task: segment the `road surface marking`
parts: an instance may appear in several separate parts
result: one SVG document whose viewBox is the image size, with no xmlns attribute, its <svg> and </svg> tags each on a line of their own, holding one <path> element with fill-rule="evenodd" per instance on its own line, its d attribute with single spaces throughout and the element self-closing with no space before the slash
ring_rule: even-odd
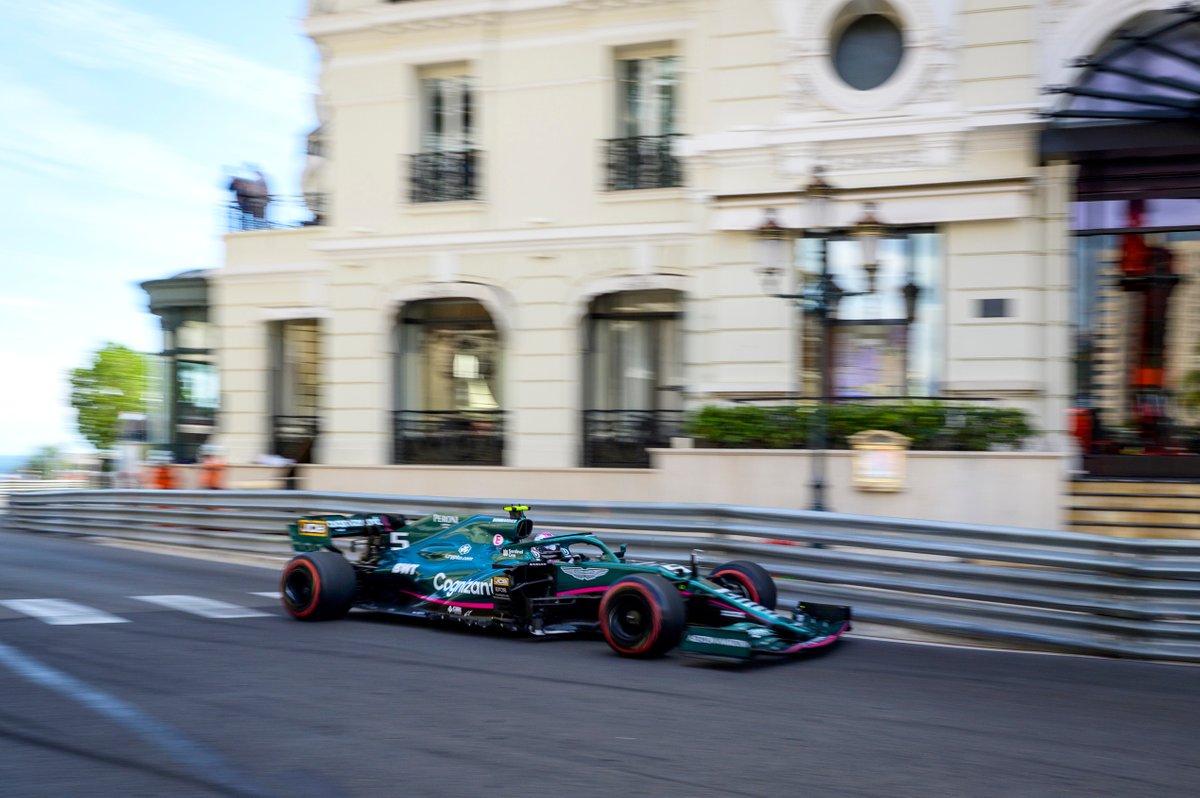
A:
<svg viewBox="0 0 1200 798">
<path fill-rule="evenodd" d="M 128 622 L 128 619 L 70 601 L 62 599 L 14 599 L 0 601 L 0 605 L 5 606 L 15 611 L 53 625 L 66 625 L 120 623 Z"/>
<path fill-rule="evenodd" d="M 194 778 L 218 788 L 221 794 L 258 798 L 267 794 L 255 785 L 247 774 L 240 771 L 215 751 L 207 748 L 137 707 L 35 659 L 10 646 L 0 643 L 0 664 L 28 681 L 59 693 L 141 737 L 149 744 L 156 747 L 192 773 Z"/>
<path fill-rule="evenodd" d="M 134 599 L 208 618 L 219 619 L 250 617 L 268 617 L 268 613 L 216 600 L 190 595 L 154 595 L 150 596 L 132 596 Z"/>
</svg>

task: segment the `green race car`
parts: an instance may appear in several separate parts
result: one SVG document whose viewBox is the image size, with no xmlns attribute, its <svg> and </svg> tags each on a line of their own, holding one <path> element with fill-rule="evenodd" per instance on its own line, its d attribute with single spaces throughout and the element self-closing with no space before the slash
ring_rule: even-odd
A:
<svg viewBox="0 0 1200 798">
<path fill-rule="evenodd" d="M 510 506 L 506 516 L 434 514 L 409 523 L 403 517 L 383 514 L 310 516 L 288 526 L 296 556 L 285 566 L 281 579 L 282 602 L 289 615 L 299 620 L 325 620 L 344 617 L 353 608 L 417 617 L 443 619 L 537 635 L 577 633 L 599 630 L 616 653 L 632 657 L 658 657 L 678 646 L 685 655 L 745 661 L 757 655 L 794 655 L 831 645 L 851 628 L 849 607 L 801 602 L 787 615 L 776 612 L 776 585 L 764 568 L 749 561 L 730 561 L 701 576 L 694 556 L 691 565 L 627 560 L 624 545 L 614 551 L 594 535 L 535 533 L 525 506 Z M 361 557 L 351 561 L 335 544 L 344 537 L 363 543 Z"/>
</svg>

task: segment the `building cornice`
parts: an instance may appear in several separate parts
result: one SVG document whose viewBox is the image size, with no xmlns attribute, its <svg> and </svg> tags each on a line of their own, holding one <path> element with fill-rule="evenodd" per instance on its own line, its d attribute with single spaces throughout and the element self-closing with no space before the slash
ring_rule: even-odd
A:
<svg viewBox="0 0 1200 798">
<path fill-rule="evenodd" d="M 1032 200 L 1036 177 L 1031 175 L 991 179 L 881 187 L 846 188 L 838 192 L 833 208 L 834 224 L 839 227 L 850 226 L 861 213 L 861 203 L 876 202 L 886 223 L 897 226 L 935 225 L 944 223 L 1026 218 L 1032 214 Z M 713 228 L 724 231 L 755 230 L 762 222 L 767 208 L 774 209 L 780 225 L 792 229 L 802 229 L 808 224 L 796 190 L 722 195 L 713 197 L 714 212 Z"/>
<path fill-rule="evenodd" d="M 303 22 L 307 34 L 315 39 L 327 36 L 377 29 L 392 32 L 405 32 L 456 26 L 468 26 L 493 22 L 498 16 L 560 9 L 583 11 L 597 11 L 670 4 L 684 0 L 502 0 L 426 0 L 418 3 L 381 3 L 339 13 L 312 14 Z"/>
<path fill-rule="evenodd" d="M 450 249 L 461 251 L 496 250 L 531 250 L 577 248 L 586 246 L 626 244 L 633 240 L 653 241 L 674 240 L 686 241 L 700 231 L 691 223 L 650 223 L 599 226 L 476 231 L 395 236 L 388 235 L 327 239 L 312 244 L 315 251 L 333 253 L 383 254 L 421 250 L 443 251 Z"/>
</svg>

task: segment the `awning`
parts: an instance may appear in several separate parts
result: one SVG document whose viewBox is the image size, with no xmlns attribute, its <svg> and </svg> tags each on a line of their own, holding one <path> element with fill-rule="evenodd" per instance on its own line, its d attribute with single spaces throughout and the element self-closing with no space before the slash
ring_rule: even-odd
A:
<svg viewBox="0 0 1200 798">
<path fill-rule="evenodd" d="M 1054 120 L 1083 119 L 1129 121 L 1200 120 L 1200 11 L 1184 6 L 1155 15 L 1141 28 L 1121 31 L 1096 55 L 1079 59 L 1073 64 L 1084 71 L 1072 86 L 1046 86 L 1046 93 L 1066 95 L 1065 101 L 1045 115 Z"/>
<path fill-rule="evenodd" d="M 1200 150 L 1200 10 L 1185 5 L 1150 15 L 1137 27 L 1117 32 L 1096 54 L 1074 62 L 1081 72 L 1072 86 L 1047 86 L 1044 92 L 1062 96 L 1060 103 L 1042 115 L 1051 121 L 1041 135 L 1040 152 L 1042 160 L 1098 161 L 1127 158 L 1132 162 L 1110 168 L 1103 180 L 1123 172 L 1127 177 L 1145 171 L 1146 163 L 1137 159 L 1185 157 Z M 1151 178 L 1164 184 L 1168 191 L 1185 191 L 1187 196 L 1198 196 L 1191 185 L 1180 187 L 1175 177 L 1164 175 Z M 1193 168 L 1194 164 L 1180 163 L 1176 173 Z"/>
</svg>

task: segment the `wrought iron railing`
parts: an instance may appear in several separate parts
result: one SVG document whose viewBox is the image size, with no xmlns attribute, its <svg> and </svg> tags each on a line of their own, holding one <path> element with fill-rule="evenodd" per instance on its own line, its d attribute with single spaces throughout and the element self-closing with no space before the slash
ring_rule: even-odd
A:
<svg viewBox="0 0 1200 798">
<path fill-rule="evenodd" d="M 236 198 L 229 201 L 226 207 L 226 228 L 228 232 L 293 228 L 327 224 L 327 197 L 323 194 L 307 194 L 302 196 L 291 196 L 273 195 L 265 198 L 253 197 Z"/>
<path fill-rule="evenodd" d="M 584 410 L 583 415 L 583 439 L 584 443 L 583 466 L 588 467 L 636 467 L 645 468 L 650 466 L 649 448 L 669 448 L 671 437 L 678 435 L 683 422 L 683 411 L 657 410 Z"/>
<path fill-rule="evenodd" d="M 313 446 L 319 433 L 319 418 L 314 416 L 291 416 L 277 415 L 272 417 L 272 453 L 299 463 L 311 463 Z"/>
<path fill-rule="evenodd" d="M 483 153 L 477 150 L 418 153 L 409 157 L 409 195 L 411 203 L 422 203 L 473 200 L 479 198 L 479 165 Z"/>
<path fill-rule="evenodd" d="M 672 152 L 674 141 L 679 138 L 678 133 L 658 136 L 642 136 L 608 140 L 604 142 L 606 166 L 606 188 L 610 191 L 678 187 L 683 185 L 682 165 Z"/>
<path fill-rule="evenodd" d="M 393 421 L 393 464 L 503 465 L 505 413 L 499 410 L 485 411 L 395 411 Z"/>
</svg>

